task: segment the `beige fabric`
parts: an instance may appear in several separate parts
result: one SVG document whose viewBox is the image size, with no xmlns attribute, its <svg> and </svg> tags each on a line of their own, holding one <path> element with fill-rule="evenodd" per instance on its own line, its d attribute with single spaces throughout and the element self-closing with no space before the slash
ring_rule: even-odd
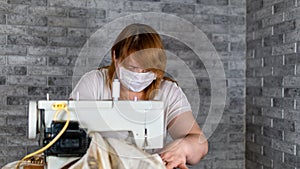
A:
<svg viewBox="0 0 300 169">
<path fill-rule="evenodd" d="M 158 154 L 154 154 L 152 155 L 145 152 L 133 145 L 131 145 L 127 142 L 113 138 L 109 138 L 103 139 L 100 133 L 91 133 L 92 140 L 88 149 L 85 155 L 68 169 L 155 169 L 165 169 L 165 166 L 162 161 Z M 11 169 L 15 167 L 18 161 L 5 165 L 2 169 Z"/>
<path fill-rule="evenodd" d="M 159 155 L 157 154 L 152 155 L 145 152 L 133 145 L 129 145 L 128 143 L 124 141 L 111 138 L 107 138 L 104 140 L 99 133 L 91 133 L 92 139 L 90 146 L 85 155 L 76 163 L 69 168 L 72 169 L 142 169 L 166 169 Z"/>
</svg>

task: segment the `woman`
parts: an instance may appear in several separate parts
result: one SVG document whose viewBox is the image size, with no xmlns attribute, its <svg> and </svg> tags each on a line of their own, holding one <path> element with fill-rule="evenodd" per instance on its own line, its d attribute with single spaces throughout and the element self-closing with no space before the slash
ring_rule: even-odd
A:
<svg viewBox="0 0 300 169">
<path fill-rule="evenodd" d="M 177 167 L 184 169 L 187 168 L 185 163 L 192 164 L 197 164 L 199 160 L 205 156 L 208 150 L 208 145 L 207 141 L 195 120 L 192 113 L 190 105 L 186 97 L 182 91 L 172 79 L 164 77 L 164 72 L 166 64 L 166 57 L 161 39 L 157 32 L 148 25 L 140 24 L 131 24 L 122 30 L 111 49 L 112 62 L 110 66 L 89 72 L 84 75 L 76 86 L 71 94 L 71 98 L 76 98 L 76 93 L 80 92 L 80 99 L 99 100 L 108 99 L 112 99 L 111 93 L 112 83 L 115 78 L 119 79 L 121 83 L 120 94 L 120 99 L 127 100 L 162 100 L 164 103 L 164 107 L 166 119 L 166 127 L 173 140 L 160 151 L 160 156 L 165 163 L 167 169 Z"/>
</svg>

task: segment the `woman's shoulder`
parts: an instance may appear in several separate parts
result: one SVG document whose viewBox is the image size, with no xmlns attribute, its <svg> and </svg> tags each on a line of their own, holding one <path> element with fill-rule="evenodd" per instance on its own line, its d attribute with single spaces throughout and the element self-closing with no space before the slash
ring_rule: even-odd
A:
<svg viewBox="0 0 300 169">
<path fill-rule="evenodd" d="M 107 69 L 102 69 L 102 68 L 100 69 L 92 70 L 84 74 L 84 77 L 91 78 L 96 78 L 96 79 L 100 78 L 102 79 L 106 77 L 107 75 Z"/>
<path fill-rule="evenodd" d="M 162 79 L 161 85 L 161 89 L 178 89 L 179 87 L 175 81 L 172 81 L 164 79 L 163 81 Z"/>
</svg>

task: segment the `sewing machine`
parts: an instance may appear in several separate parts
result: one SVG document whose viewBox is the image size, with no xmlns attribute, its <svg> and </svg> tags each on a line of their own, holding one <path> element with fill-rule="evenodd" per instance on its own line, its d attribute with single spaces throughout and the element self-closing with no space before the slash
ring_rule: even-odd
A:
<svg viewBox="0 0 300 169">
<path fill-rule="evenodd" d="M 67 119 L 67 114 L 62 112 L 57 115 L 56 120 L 61 122 L 62 124 L 54 123 L 53 119 L 56 111 L 53 109 L 53 105 L 65 103 L 70 113 L 70 119 L 71 123 L 68 125 L 73 125 L 71 133 L 77 131 L 75 136 L 69 136 L 72 138 L 66 138 L 59 143 L 59 148 L 56 145 L 55 151 L 46 154 L 47 168 L 50 169 L 59 168 L 80 156 L 81 155 L 68 154 L 68 152 L 59 152 L 60 147 L 64 148 L 69 148 L 76 147 L 72 150 L 75 150 L 86 146 L 87 139 L 86 139 L 83 131 L 86 131 L 87 134 L 91 132 L 124 131 L 131 131 L 136 145 L 142 149 L 155 149 L 163 147 L 165 130 L 164 121 L 164 117 L 163 102 L 159 101 L 124 101 L 120 100 L 102 101 L 61 100 L 42 100 L 38 101 L 30 101 L 29 106 L 29 121 L 28 125 L 29 129 L 29 139 L 35 139 L 39 131 L 44 142 L 49 142 L 53 135 L 53 132 L 57 132 L 60 126 L 62 126 Z"/>
</svg>

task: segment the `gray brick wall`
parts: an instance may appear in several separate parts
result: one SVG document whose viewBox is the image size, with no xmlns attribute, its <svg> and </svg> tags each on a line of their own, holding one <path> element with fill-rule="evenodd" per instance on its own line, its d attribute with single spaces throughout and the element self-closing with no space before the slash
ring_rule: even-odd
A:
<svg viewBox="0 0 300 169">
<path fill-rule="evenodd" d="M 247 43 L 246 76 L 246 124 L 246 168 L 274 168 L 278 169 L 285 168 L 294 169 L 300 167 L 299 163 L 300 159 L 299 152 L 299 148 L 300 140 L 298 127 L 299 125 L 299 92 L 300 84 L 298 71 L 299 45 L 299 31 L 300 27 L 299 22 L 299 1 L 295 0 L 247 0 L 247 26 L 246 39 Z"/>
<path fill-rule="evenodd" d="M 67 99 L 72 87 L 73 68 L 77 63 L 84 67 L 96 67 L 94 58 L 83 59 L 76 63 L 80 50 L 92 34 L 106 24 L 125 15 L 143 12 L 155 12 L 171 14 L 189 21 L 203 31 L 217 50 L 225 70 L 227 89 L 227 97 L 225 109 L 220 123 L 209 140 L 209 154 L 198 164 L 189 168 L 234 169 L 245 168 L 245 103 L 250 101 L 246 96 L 246 83 L 251 84 L 252 107 L 247 107 L 252 111 L 251 117 L 262 113 L 271 115 L 272 109 L 268 106 L 272 103 L 277 106 L 273 108 L 277 110 L 286 105 L 293 104 L 288 100 L 283 103 L 279 100 L 273 99 L 272 96 L 279 96 L 281 91 L 281 84 L 288 86 L 283 92 L 293 96 L 297 95 L 297 89 L 296 84 L 299 79 L 291 77 L 282 77 L 281 81 L 276 78 L 269 77 L 270 81 L 264 81 L 263 75 L 274 72 L 288 74 L 297 71 L 297 67 L 287 66 L 271 69 L 264 69 L 260 66 L 282 61 L 273 59 L 269 62 L 263 57 L 250 57 L 259 53 L 274 54 L 278 52 L 286 51 L 285 63 L 294 63 L 298 56 L 292 56 L 297 47 L 294 41 L 288 41 L 287 37 L 295 38 L 293 29 L 299 21 L 293 21 L 281 23 L 270 16 L 263 21 L 256 21 L 249 27 L 256 30 L 262 36 L 249 43 L 254 47 L 258 47 L 263 44 L 269 47 L 246 54 L 246 0 L 124 0 L 120 1 L 116 0 L 0 0 L 0 149 L 0 167 L 9 162 L 17 160 L 39 148 L 38 140 L 27 140 L 27 128 L 28 100 L 34 100 L 45 99 L 48 92 L 51 99 Z M 178 81 L 189 98 L 195 94 L 195 87 L 198 87 L 201 100 L 200 105 L 192 103 L 194 109 L 199 108 L 198 122 L 202 127 L 208 114 L 211 96 L 210 80 L 205 67 L 203 63 L 187 45 L 169 36 L 162 36 L 166 49 L 182 59 L 189 68 L 194 73 L 198 86 L 192 86 L 188 83 Z M 251 130 L 258 134 L 265 119 L 270 121 L 270 125 L 265 128 L 271 132 L 260 136 L 263 140 L 267 135 L 274 136 L 278 134 L 288 134 L 296 141 L 297 135 L 290 130 L 293 125 L 292 117 L 298 117 L 297 112 L 291 112 L 284 124 L 275 128 L 271 126 L 283 122 L 270 118 L 264 118 L 256 117 L 257 122 L 249 126 Z M 269 156 L 278 151 L 282 151 L 281 146 L 286 147 L 285 153 L 295 151 L 295 147 L 285 143 L 283 139 L 272 143 L 278 149 L 264 149 Z M 258 30 L 265 25 L 270 25 L 276 22 L 276 27 L 272 28 L 274 32 L 278 30 L 287 32 L 284 37 L 280 34 L 272 36 L 269 30 Z M 182 25 L 165 22 L 163 26 L 176 33 Z M 173 66 L 175 70 L 167 73 L 176 78 L 182 76 L 182 71 Z M 279 41 L 284 38 L 287 43 L 272 49 L 273 41 Z M 275 11 L 279 13 L 286 8 L 292 8 L 279 3 Z M 255 1 L 248 8 L 254 11 L 260 3 Z M 148 20 L 150 24 L 160 27 L 160 22 Z M 246 57 L 249 58 L 249 70 L 245 71 Z M 298 12 L 290 12 L 284 16 L 291 18 Z M 284 159 L 296 163 L 295 159 L 285 155 Z M 209 48 L 200 42 L 195 45 L 205 49 Z M 253 103 L 258 103 L 265 108 L 261 109 Z M 109 63 L 109 55 L 102 63 Z M 260 152 L 253 142 L 254 147 L 247 146 Z M 90 44 L 96 46 L 95 41 L 89 40 Z M 193 37 L 189 37 L 191 42 L 197 41 Z M 262 89 L 261 84 L 270 84 Z M 285 129 L 289 129 L 288 133 L 281 133 Z M 184 31 L 193 31 L 192 27 Z M 281 118 L 280 109 L 277 116 Z M 269 37 L 263 42 L 263 37 Z M 299 130 L 296 125 L 293 130 Z M 253 36 L 248 32 L 247 37 Z M 278 85 L 271 88 L 273 83 Z M 267 9 L 262 13 L 269 13 Z M 246 79 L 246 75 L 253 75 Z M 275 97 L 280 100 L 284 97 Z M 212 66 L 216 63 L 211 61 Z M 253 76 L 258 74 L 262 76 Z"/>
</svg>

